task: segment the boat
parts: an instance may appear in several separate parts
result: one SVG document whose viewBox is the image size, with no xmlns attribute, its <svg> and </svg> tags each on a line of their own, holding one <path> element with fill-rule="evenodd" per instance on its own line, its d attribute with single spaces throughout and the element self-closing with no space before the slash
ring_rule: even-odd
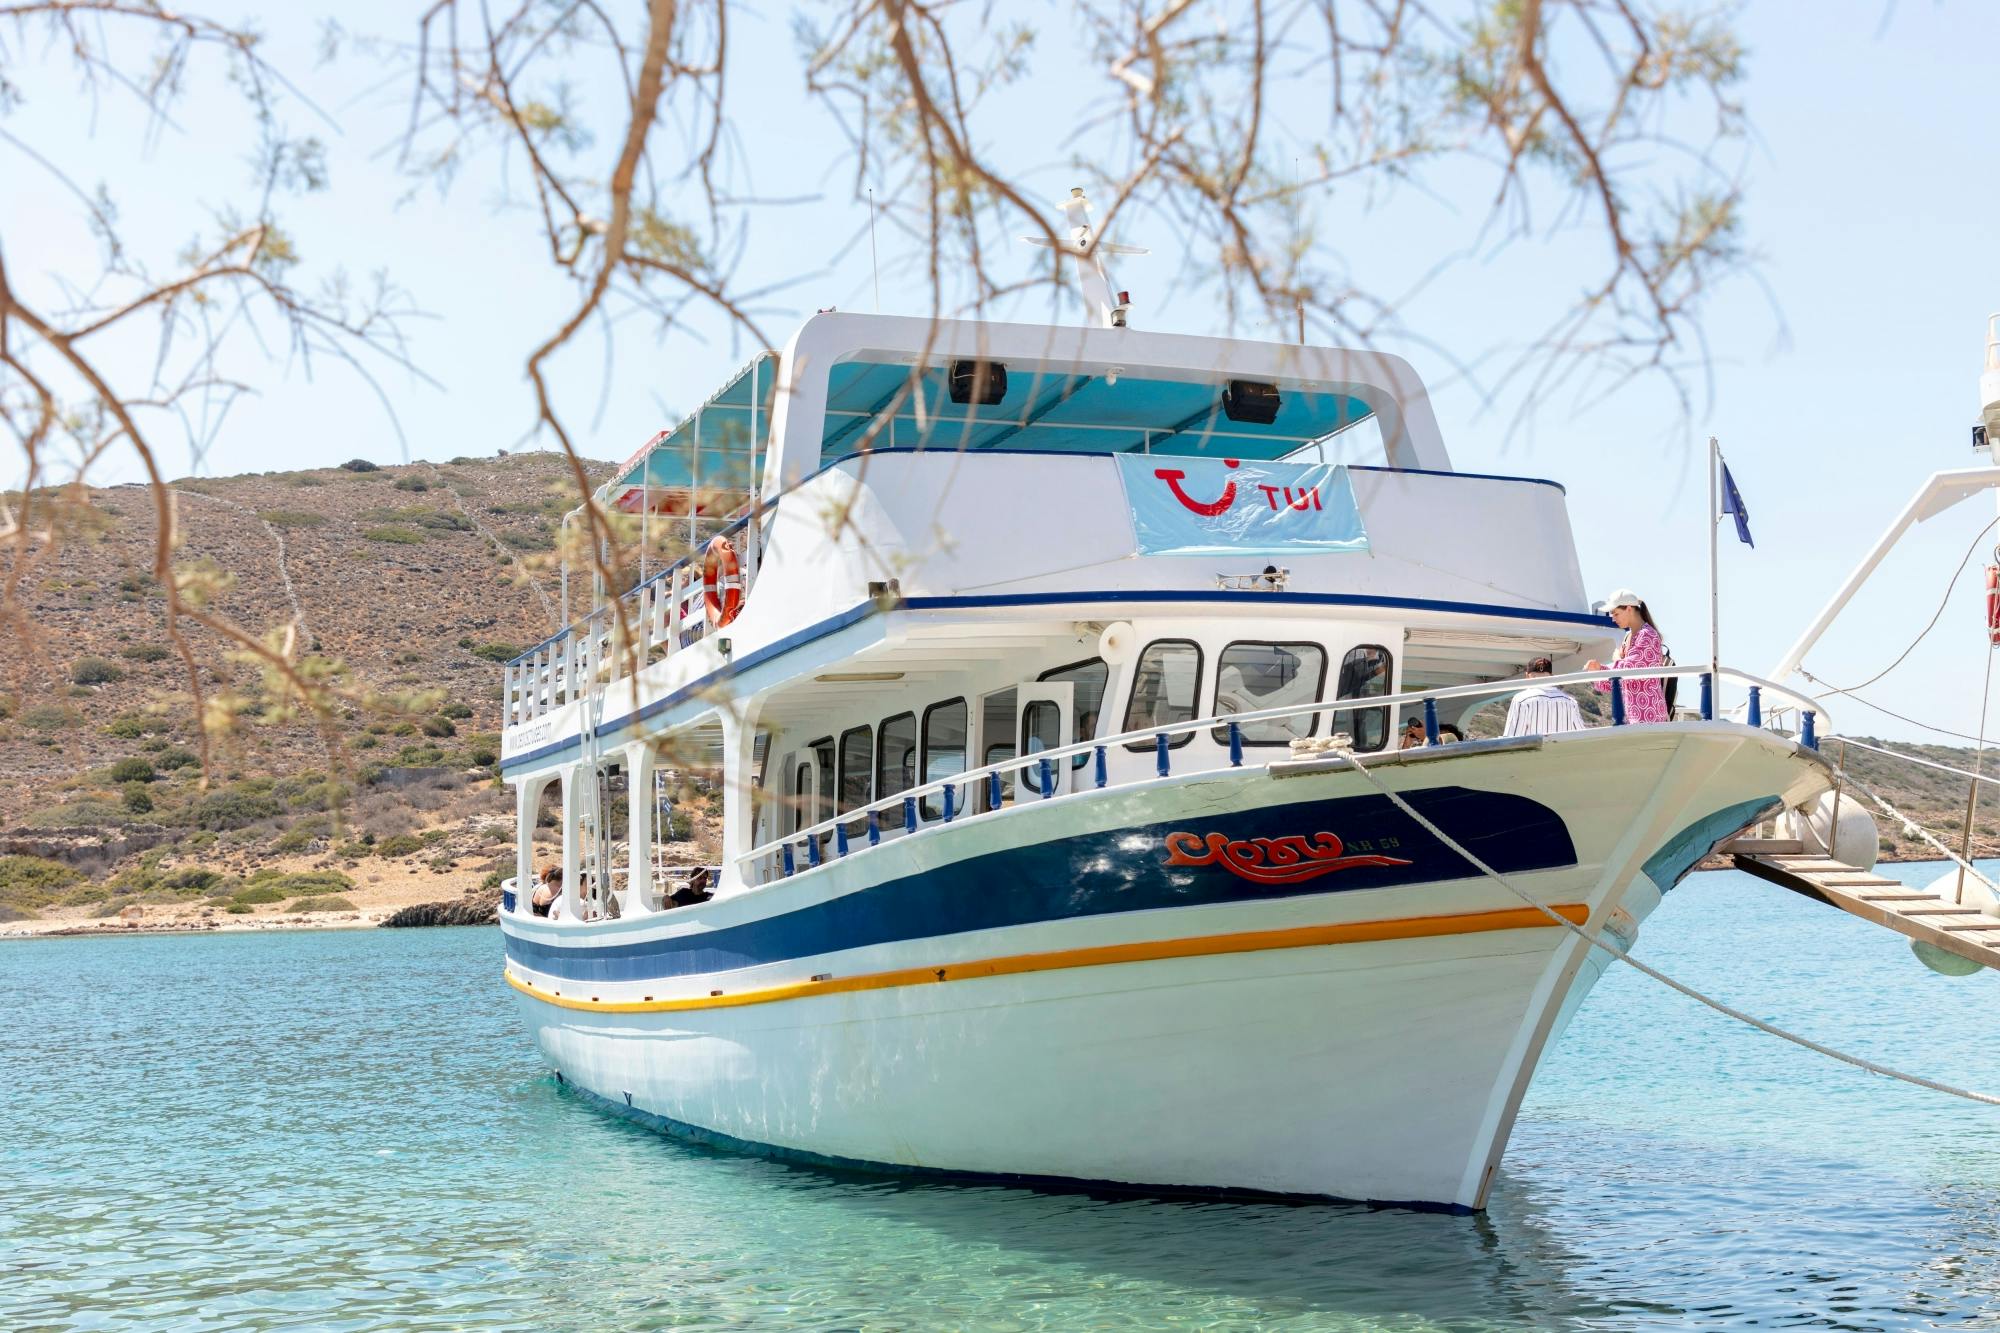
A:
<svg viewBox="0 0 2000 1333">
<path fill-rule="evenodd" d="M 1608 671 L 1617 632 L 1588 594 L 1558 481 L 1456 469 L 1415 367 L 1384 352 L 1151 332 L 1131 326 L 1122 292 L 1075 326 L 822 312 L 623 464 L 596 501 L 685 548 L 666 568 L 625 571 L 593 560 L 564 581 L 589 608 L 508 666 L 501 770 L 518 804 L 517 874 L 503 886 L 504 977 L 541 1057 L 564 1083 L 614 1111 L 697 1141 L 828 1167 L 1148 1194 L 1346 1200 L 1462 1211 L 1481 1209 L 1530 1078 L 1590 987 L 1678 880 L 1724 840 L 1832 789 L 1810 697 L 1715 662 Z M 1607 723 L 1550 735 L 1496 735 L 1527 664 L 1547 656 L 1559 683 L 1602 687 Z M 667 792 L 695 769 L 711 773 L 723 807 L 716 864 L 677 862 Z M 1643 678 L 1674 679 L 1680 695 L 1672 721 L 1630 723 L 1624 693 Z M 552 917 L 536 911 L 537 821 L 556 825 L 561 877 Z M 1749 699 L 1734 717 L 1715 704 L 1725 683 Z"/>
</svg>

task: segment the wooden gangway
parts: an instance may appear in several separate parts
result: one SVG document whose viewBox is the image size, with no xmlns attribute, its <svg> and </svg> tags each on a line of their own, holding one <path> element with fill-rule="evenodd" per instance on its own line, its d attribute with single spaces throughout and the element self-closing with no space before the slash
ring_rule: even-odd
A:
<svg viewBox="0 0 2000 1333">
<path fill-rule="evenodd" d="M 1988 915 L 1981 907 L 1917 888 L 1806 850 L 1798 840 L 1767 838 L 1737 838 L 1717 849 L 1732 857 L 1737 868 L 1815 900 L 1986 967 L 2000 970 L 2000 917 Z"/>
</svg>

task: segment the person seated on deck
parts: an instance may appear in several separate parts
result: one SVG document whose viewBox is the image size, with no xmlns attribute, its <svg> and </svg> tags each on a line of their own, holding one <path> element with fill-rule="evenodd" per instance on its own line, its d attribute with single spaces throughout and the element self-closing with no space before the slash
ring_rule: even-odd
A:
<svg viewBox="0 0 2000 1333">
<path fill-rule="evenodd" d="M 1421 717 L 1413 716 L 1406 720 L 1398 748 L 1402 749 L 1421 748 L 1427 744 L 1425 725 Z"/>
<path fill-rule="evenodd" d="M 531 896 L 531 911 L 533 915 L 546 917 L 551 915 L 552 906 L 559 897 L 562 872 L 560 866 L 550 866 L 544 870 Z"/>
<path fill-rule="evenodd" d="M 589 871 L 580 872 L 578 884 L 578 893 L 579 913 L 574 919 L 588 922 L 600 919 L 602 912 L 600 906 L 592 900 L 593 877 Z"/>
<path fill-rule="evenodd" d="M 1463 742 L 1465 737 L 1461 729 L 1454 724 L 1447 723 L 1439 725 L 1439 739 L 1438 744 L 1443 745 Z"/>
<path fill-rule="evenodd" d="M 691 905 L 707 901 L 712 897 L 709 887 L 710 877 L 708 867 L 702 866 L 694 869 L 683 886 L 673 892 L 669 900 L 673 906 Z"/>
<path fill-rule="evenodd" d="M 1586 726 L 1577 701 L 1559 687 L 1544 683 L 1523 690 L 1515 694 L 1510 701 L 1502 733 L 1503 737 L 1553 734 L 1583 730 Z M 1553 662 L 1547 657 L 1538 657 L 1527 664 L 1526 679 L 1547 678 L 1553 676 Z"/>
</svg>

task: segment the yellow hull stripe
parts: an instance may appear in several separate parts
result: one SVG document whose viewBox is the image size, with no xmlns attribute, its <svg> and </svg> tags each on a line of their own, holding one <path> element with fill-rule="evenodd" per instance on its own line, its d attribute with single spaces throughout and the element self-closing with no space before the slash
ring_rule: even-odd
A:
<svg viewBox="0 0 2000 1333">
<path fill-rule="evenodd" d="M 568 993 L 541 988 L 506 971 L 505 981 L 523 994 L 562 1008 L 605 1013 L 643 1013 L 700 1010 L 772 1003 L 800 998 L 1123 963 L 1536 928 L 1553 928 L 1556 924 L 1538 909 L 1525 908 L 1311 926 L 1096 946 L 799 982 L 704 996 L 666 999 L 604 1000 L 587 994 L 588 982 Z M 1589 917 L 1584 904 L 1560 904 L 1551 909 L 1575 925 Z"/>
</svg>

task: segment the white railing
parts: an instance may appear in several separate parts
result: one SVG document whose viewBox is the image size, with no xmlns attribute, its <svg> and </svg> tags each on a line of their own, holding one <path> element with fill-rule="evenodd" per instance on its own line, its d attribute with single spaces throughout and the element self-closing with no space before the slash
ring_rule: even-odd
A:
<svg viewBox="0 0 2000 1333">
<path fill-rule="evenodd" d="M 621 634 L 620 614 L 614 605 L 605 605 L 514 659 L 505 667 L 504 706 L 507 727 L 532 721 L 585 696 L 596 687 L 671 656 L 709 633 L 702 569 L 704 552 L 697 550 L 620 597 L 624 623 L 632 632 L 629 646 Z M 743 594 L 746 600 L 759 562 L 760 520 L 755 509 L 718 534 L 731 539 L 740 563 Z"/>
<path fill-rule="evenodd" d="M 1079 756 L 1090 756 L 1094 789 L 1132 785 L 1144 778 L 1112 784 L 1109 773 L 1109 752 L 1153 747 L 1156 779 L 1172 777 L 1173 737 L 1217 730 L 1226 731 L 1230 767 L 1244 766 L 1242 728 L 1250 724 L 1299 717 L 1421 706 L 1430 745 L 1440 740 L 1435 704 L 1443 700 L 1510 695 L 1528 686 L 1611 683 L 1612 727 L 1625 725 L 1622 681 L 1640 679 L 1690 678 L 1699 684 L 1702 719 L 1716 720 L 1715 688 L 1704 665 L 1620 669 L 1491 682 L 1390 695 L 1322 701 L 1155 726 L 1039 751 L 905 789 L 753 848 L 733 859 L 745 884 L 758 884 L 822 864 L 829 842 L 834 857 L 843 857 L 932 825 L 988 816 L 1001 808 L 1001 790 L 1013 775 L 1035 772 L 1034 798 L 1016 797 L 1022 804 L 1054 796 L 1061 767 Z M 1818 722 L 1825 716 L 1816 699 L 1777 683 L 1724 666 L 1721 677 L 1749 687 L 1745 721 L 1739 725 L 1763 728 L 1765 697 L 1781 700 L 1781 711 L 1798 713 L 1800 743 L 1817 750 Z M 977 811 L 971 798 L 984 788 L 989 808 Z M 942 813 L 931 817 L 921 813 L 931 797 Z M 1277 760 L 1294 758 L 1288 749 Z"/>
</svg>

